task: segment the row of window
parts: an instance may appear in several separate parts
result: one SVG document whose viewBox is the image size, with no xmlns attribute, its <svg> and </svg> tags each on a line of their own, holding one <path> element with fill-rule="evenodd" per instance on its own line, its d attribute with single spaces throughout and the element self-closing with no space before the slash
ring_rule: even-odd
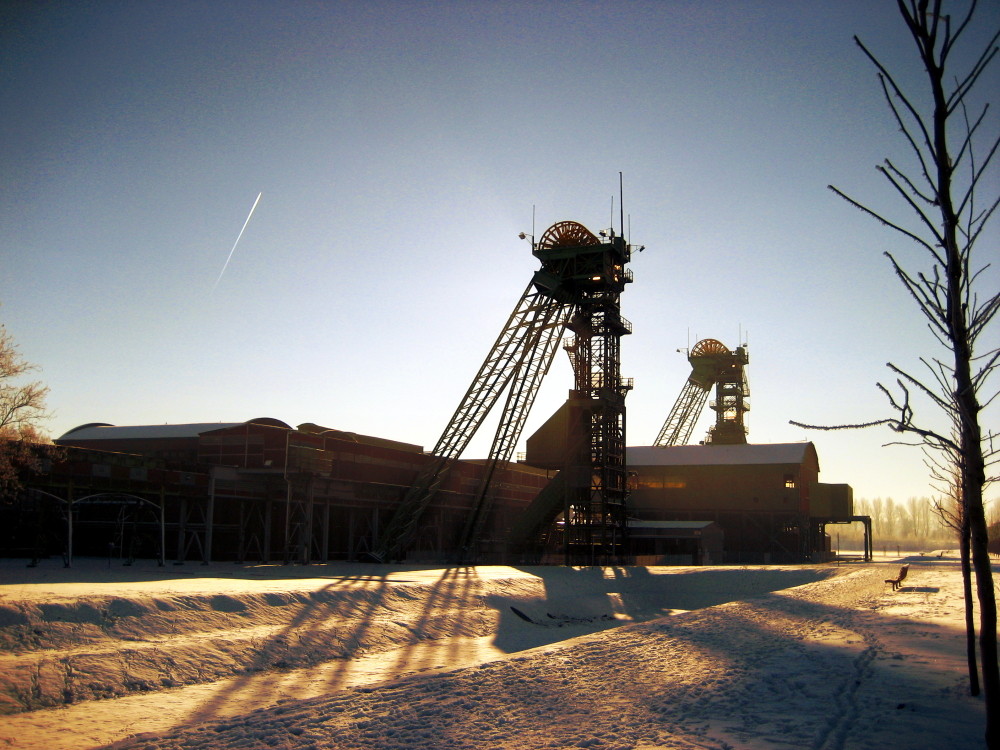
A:
<svg viewBox="0 0 1000 750">
<path fill-rule="evenodd" d="M 675 476 L 662 476 L 634 474 L 631 477 L 631 489 L 683 489 L 687 486 L 687 482 L 684 478 Z M 783 478 L 783 487 L 787 489 L 793 489 L 797 486 L 795 474 L 785 474 Z"/>
</svg>

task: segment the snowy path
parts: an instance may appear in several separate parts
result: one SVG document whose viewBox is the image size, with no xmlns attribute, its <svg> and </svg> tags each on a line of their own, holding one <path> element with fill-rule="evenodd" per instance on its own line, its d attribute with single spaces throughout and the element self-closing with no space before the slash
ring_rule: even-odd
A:
<svg viewBox="0 0 1000 750">
<path fill-rule="evenodd" d="M 242 675 L 211 683 L 0 718 L 0 735 L 12 747 L 77 750 L 137 731 L 142 735 L 115 746 L 133 749 L 314 748 L 619 748 L 633 750 L 704 748 L 852 750 L 886 745 L 905 748 L 981 747 L 982 702 L 966 695 L 959 578 L 955 561 L 917 561 L 912 566 L 910 585 L 893 595 L 882 581 L 892 569 L 879 565 L 847 569 L 667 569 L 655 575 L 644 569 L 572 571 L 548 570 L 538 577 L 483 574 L 474 599 L 493 618 L 493 634 L 418 639 L 406 646 L 295 670 Z M 439 628 L 454 601 L 433 585 L 410 611 L 396 611 L 411 627 Z M 576 630 L 658 618 L 556 642 Z M 530 624 L 512 614 L 511 602 L 539 624 Z M 774 593 L 783 577 L 794 588 Z M 570 624 L 574 603 L 579 619 L 591 621 Z M 720 604 L 725 595 L 743 600 Z"/>
</svg>

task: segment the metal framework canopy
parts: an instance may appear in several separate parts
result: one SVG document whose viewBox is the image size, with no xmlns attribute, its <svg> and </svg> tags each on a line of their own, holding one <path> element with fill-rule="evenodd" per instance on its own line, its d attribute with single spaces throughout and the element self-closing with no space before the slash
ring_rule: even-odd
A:
<svg viewBox="0 0 1000 750">
<path fill-rule="evenodd" d="M 705 406 L 712 387 L 716 388 L 716 398 L 710 406 L 716 413 L 716 424 L 710 429 L 706 444 L 746 444 L 745 412 L 749 410 L 749 389 L 744 368 L 749 362 L 746 348 L 741 346 L 732 351 L 715 339 L 700 340 L 691 350 L 688 357 L 692 371 L 653 445 L 663 447 L 688 444 L 693 429 Z"/>
</svg>

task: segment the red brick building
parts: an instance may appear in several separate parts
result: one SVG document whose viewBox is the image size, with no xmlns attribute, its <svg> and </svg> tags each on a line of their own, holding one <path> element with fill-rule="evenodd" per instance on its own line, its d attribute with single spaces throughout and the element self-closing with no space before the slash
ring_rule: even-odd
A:
<svg viewBox="0 0 1000 750">
<path fill-rule="evenodd" d="M 358 559 L 372 549 L 407 490 L 434 458 L 416 445 L 306 424 L 295 427 L 269 417 L 244 422 L 138 426 L 85 425 L 70 431 L 56 441 L 66 453 L 43 474 L 32 478 L 20 501 L 0 508 L 0 554 L 26 556 L 69 554 L 158 558 L 176 561 L 232 560 L 237 561 L 308 562 Z M 633 554 L 647 564 L 800 562 L 827 559 L 830 553 L 826 524 L 868 521 L 854 516 L 851 487 L 819 483 L 819 459 L 812 443 L 767 445 L 711 445 L 627 448 L 630 489 L 627 510 L 633 532 Z M 441 562 L 450 558 L 480 490 L 484 461 L 458 460 L 423 514 L 407 560 Z M 556 473 L 555 464 L 542 461 L 543 468 L 509 463 L 495 478 L 497 495 L 485 532 L 479 562 L 507 562 L 509 532 Z M 534 435 L 529 441 L 528 460 L 551 453 Z M 563 560 L 556 549 L 546 559 Z"/>
<path fill-rule="evenodd" d="M 75 554 L 105 554 L 110 548 L 122 555 L 161 556 L 179 561 L 218 560 L 300 562 L 353 559 L 371 549 L 400 499 L 432 457 L 419 446 L 305 424 L 295 428 L 271 417 L 236 423 L 133 426 L 90 424 L 71 430 L 54 442 L 66 449 L 65 460 L 55 463 L 47 474 L 32 481 L 27 494 L 33 530 L 18 532 L 19 546 L 42 545 L 49 555 L 65 550 L 70 537 Z M 441 561 L 450 553 L 469 514 L 484 471 L 482 462 L 460 460 L 452 467 L 422 519 L 420 531 L 407 559 Z M 496 477 L 498 492 L 486 533 L 488 540 L 501 541 L 512 520 L 547 482 L 551 472 L 511 463 Z"/>
</svg>

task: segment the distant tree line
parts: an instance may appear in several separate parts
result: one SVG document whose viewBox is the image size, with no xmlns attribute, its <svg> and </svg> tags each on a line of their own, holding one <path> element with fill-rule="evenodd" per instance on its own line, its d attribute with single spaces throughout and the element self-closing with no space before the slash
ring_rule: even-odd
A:
<svg viewBox="0 0 1000 750">
<path fill-rule="evenodd" d="M 942 521 L 939 515 L 934 511 L 935 505 L 931 498 L 923 497 L 919 498 L 913 497 L 904 502 L 897 502 L 892 497 L 855 501 L 855 512 L 872 517 L 873 533 L 877 539 L 895 542 L 922 542 L 930 540 L 945 540 L 950 543 L 954 543 L 954 533 Z"/>
<path fill-rule="evenodd" d="M 855 499 L 854 508 L 855 515 L 866 515 L 872 518 L 872 531 L 875 550 L 887 546 L 897 546 L 909 550 L 921 550 L 925 548 L 951 548 L 957 545 L 954 530 L 947 525 L 937 510 L 939 501 L 926 497 L 912 497 L 904 501 L 878 497 L 873 499 Z M 839 535 L 840 549 L 862 549 L 863 531 L 859 523 L 847 527 L 828 526 L 827 531 L 832 535 Z M 999 529 L 996 521 L 991 528 Z"/>
</svg>

